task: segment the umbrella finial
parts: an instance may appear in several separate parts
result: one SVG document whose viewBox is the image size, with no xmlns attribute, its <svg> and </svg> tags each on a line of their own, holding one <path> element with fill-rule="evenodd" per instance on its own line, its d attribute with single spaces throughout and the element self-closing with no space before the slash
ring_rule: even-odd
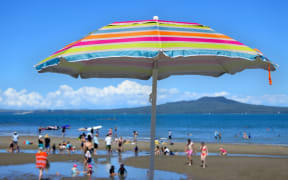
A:
<svg viewBox="0 0 288 180">
<path fill-rule="evenodd" d="M 156 21 L 160 18 L 157 16 L 153 16 L 153 20 L 157 20 Z"/>
</svg>

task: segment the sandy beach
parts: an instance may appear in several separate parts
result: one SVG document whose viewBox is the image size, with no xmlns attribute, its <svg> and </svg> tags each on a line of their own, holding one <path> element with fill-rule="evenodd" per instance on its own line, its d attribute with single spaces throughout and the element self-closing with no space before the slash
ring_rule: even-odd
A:
<svg viewBox="0 0 288 180">
<path fill-rule="evenodd" d="M 288 157 L 288 146 L 266 145 L 244 144 L 207 144 L 210 153 L 218 153 L 220 147 L 227 149 L 228 153 L 237 154 L 247 154 L 266 155 L 287 156 L 282 158 L 258 157 L 234 157 L 228 156 L 224 157 L 216 156 L 208 156 L 207 162 L 208 166 L 206 169 L 200 168 L 200 157 L 198 156 L 193 157 L 193 163 L 191 167 L 186 164 L 187 161 L 185 156 L 157 156 L 155 159 L 155 169 L 186 174 L 191 179 L 201 180 L 224 179 L 245 179 L 249 180 L 256 179 L 264 179 L 283 180 L 288 178 Z M 0 166 L 7 165 L 11 165 L 31 163 L 35 163 L 35 154 L 23 153 L 0 153 Z M 58 154 L 54 155 L 50 154 L 48 159 L 52 162 L 65 162 L 69 161 L 76 162 L 83 162 L 83 155 L 77 154 L 70 155 L 68 154 Z M 137 157 L 132 157 L 124 160 L 125 165 L 140 168 L 149 168 L 149 156 L 141 156 Z M 38 136 L 20 136 L 20 149 L 37 149 L 37 142 Z M 76 138 L 51 137 L 51 144 L 58 144 L 63 142 L 63 140 L 68 141 L 80 151 L 80 141 Z M 173 145 L 164 144 L 159 146 L 166 146 L 171 150 L 175 152 L 184 152 L 185 142 L 181 143 L 176 143 Z M 2 136 L 0 139 L 0 149 L 7 149 L 12 138 L 7 136 Z M 137 142 L 140 151 L 149 151 L 150 142 Z M 129 143 L 124 145 L 124 151 L 134 151 L 135 144 Z M 101 151 L 105 149 L 105 143 L 101 139 L 99 148 Z M 33 145 L 23 145 L 23 140 L 28 140 L 34 143 Z M 117 145 L 113 144 L 111 149 L 116 150 Z M 199 150 L 200 144 L 195 142 L 195 145 Z M 98 154 L 95 158 L 102 158 Z M 69 177 L 62 177 L 65 179 L 69 179 Z"/>
<path fill-rule="evenodd" d="M 273 155 L 288 156 L 288 146 L 268 145 L 244 144 L 227 144 L 215 143 L 207 144 L 210 152 L 218 153 L 220 147 L 227 149 L 228 153 L 237 154 L 248 154 L 269 155 Z M 20 136 L 19 144 L 21 149 L 37 149 L 38 145 L 38 136 Z M 68 141 L 79 150 L 81 149 L 81 144 L 80 140 L 76 138 L 62 137 L 51 137 L 51 147 L 55 143 L 58 149 L 58 144 L 63 142 L 63 140 Z M 169 145 L 166 143 L 158 145 L 161 146 L 167 146 L 171 150 L 175 152 L 183 152 L 185 147 L 185 142 L 180 142 L 178 143 L 174 143 L 174 145 Z M 0 136 L 0 149 L 8 149 L 10 141 L 11 141 L 11 137 L 7 136 Z M 141 141 L 136 143 L 140 151 L 149 151 L 150 143 Z M 136 145 L 130 142 L 123 146 L 124 151 L 133 151 Z M 103 139 L 100 139 L 99 150 L 105 150 L 105 143 Z M 23 145 L 23 140 L 28 140 L 34 144 L 32 145 Z M 117 150 L 117 144 L 112 144 L 112 149 Z M 199 149 L 201 143 L 195 143 L 195 146 Z"/>
</svg>

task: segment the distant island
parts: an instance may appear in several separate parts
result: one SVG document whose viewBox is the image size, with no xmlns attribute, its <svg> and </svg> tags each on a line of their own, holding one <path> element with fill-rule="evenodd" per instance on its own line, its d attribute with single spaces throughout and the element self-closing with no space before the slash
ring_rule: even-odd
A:
<svg viewBox="0 0 288 180">
<path fill-rule="evenodd" d="M 157 114 L 284 114 L 288 113 L 288 107 L 277 107 L 261 105 L 256 105 L 243 103 L 225 98 L 221 96 L 219 97 L 203 97 L 197 100 L 185 101 L 181 101 L 162 104 L 157 106 Z M 69 114 L 130 114 L 151 114 L 151 106 L 144 106 L 142 107 L 128 108 L 124 108 L 104 110 L 81 109 L 77 110 L 9 110 L 1 109 L 0 114 L 28 114 L 42 114 L 46 113 L 53 114 Z"/>
</svg>

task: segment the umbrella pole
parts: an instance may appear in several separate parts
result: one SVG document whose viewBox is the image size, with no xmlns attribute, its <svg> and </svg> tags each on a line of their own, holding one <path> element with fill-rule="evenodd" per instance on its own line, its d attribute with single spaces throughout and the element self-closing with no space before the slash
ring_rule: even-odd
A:
<svg viewBox="0 0 288 180">
<path fill-rule="evenodd" d="M 150 132 L 151 132 L 150 138 L 151 136 L 150 145 L 150 162 L 149 175 L 149 179 L 152 180 L 154 179 L 154 158 L 155 140 L 155 136 L 156 118 L 156 109 L 157 91 L 157 84 L 158 74 L 157 61 L 154 65 L 152 79 L 153 77 L 152 90 L 152 99 L 151 116 L 151 128 Z"/>
</svg>

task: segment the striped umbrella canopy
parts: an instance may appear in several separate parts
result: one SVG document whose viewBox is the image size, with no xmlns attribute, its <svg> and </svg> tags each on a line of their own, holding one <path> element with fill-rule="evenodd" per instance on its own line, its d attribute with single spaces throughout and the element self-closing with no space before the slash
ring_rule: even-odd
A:
<svg viewBox="0 0 288 180">
<path fill-rule="evenodd" d="M 158 74 L 157 80 L 164 79 L 171 75 L 192 74 L 213 76 L 217 77 L 225 73 L 233 74 L 249 68 L 260 68 L 268 70 L 269 61 L 262 54 L 227 36 L 217 32 L 209 27 L 196 23 L 189 23 L 158 20 L 153 20 L 121 22 L 116 22 L 103 27 L 91 33 L 87 36 L 66 46 L 53 54 L 36 65 L 36 69 L 40 72 L 53 72 L 69 74 L 74 77 L 88 78 L 95 77 L 111 77 L 134 78 L 146 80 L 152 76 L 152 71 L 155 62 L 157 62 Z M 270 70 L 275 70 L 273 64 Z"/>
<path fill-rule="evenodd" d="M 192 23 L 168 21 L 159 20 L 156 16 L 153 20 L 134 21 L 122 22 L 116 22 L 103 27 L 91 33 L 87 36 L 66 46 L 40 62 L 35 67 L 38 72 L 52 72 L 68 74 L 76 78 L 80 76 L 82 78 L 102 77 L 107 78 L 133 78 L 146 80 L 153 76 L 152 94 L 151 99 L 152 103 L 151 114 L 150 175 L 150 179 L 154 179 L 154 148 L 156 113 L 157 81 L 168 77 L 171 75 L 181 75 L 185 74 L 204 75 L 217 77 L 226 73 L 233 74 L 248 69 L 259 68 L 269 71 L 269 79 L 271 84 L 270 71 L 275 71 L 275 65 L 270 62 L 259 50 L 255 50 L 223 34 L 217 32 L 207 26 L 196 23 Z"/>
</svg>

